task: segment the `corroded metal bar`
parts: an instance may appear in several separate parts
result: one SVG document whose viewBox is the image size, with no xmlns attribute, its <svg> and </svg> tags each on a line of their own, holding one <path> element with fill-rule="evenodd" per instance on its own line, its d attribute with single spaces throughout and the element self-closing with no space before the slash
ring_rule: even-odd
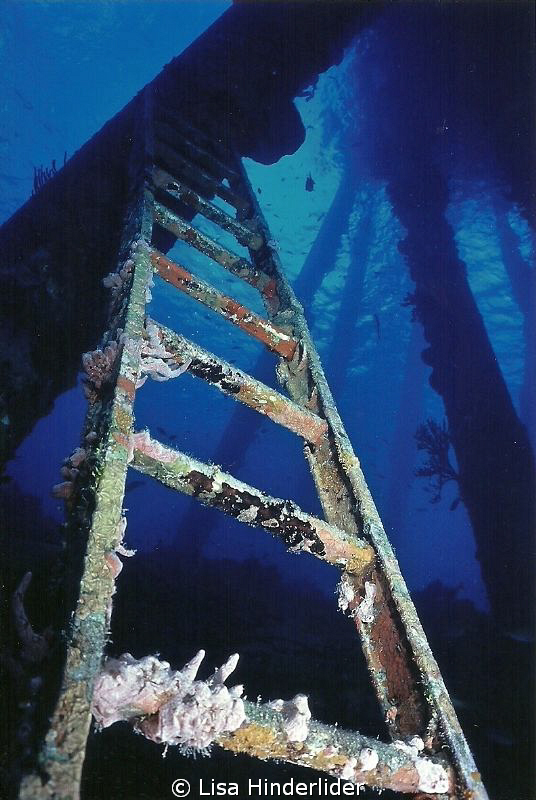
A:
<svg viewBox="0 0 536 800">
<path fill-rule="evenodd" d="M 353 615 L 361 640 L 375 692 L 390 732 L 393 738 L 401 738 L 417 734 L 425 738 L 433 732 L 434 718 L 423 695 L 420 676 L 402 624 L 381 571 L 373 571 L 366 579 L 375 586 L 376 597 L 374 618 L 371 623 L 362 623 L 355 612 L 363 598 L 364 588 L 352 581 L 353 600 L 346 611 Z M 336 434 L 330 423 L 330 433 L 317 449 L 304 448 L 326 517 L 332 523 L 362 535 L 362 522 L 350 484 L 346 478 L 343 461 L 341 465 L 336 445 Z M 301 360 L 297 354 L 289 364 L 280 364 L 278 374 L 284 381 L 291 397 L 302 402 L 308 397 L 307 404 L 323 415 L 326 408 L 325 402 L 327 395 L 324 375 L 315 368 L 317 356 L 307 330 L 303 328 L 301 338 Z"/>
<path fill-rule="evenodd" d="M 158 251 L 153 249 L 151 256 L 152 264 L 164 280 L 223 316 L 235 325 L 266 345 L 269 349 L 287 359 L 292 358 L 298 343 L 282 329 L 248 309 L 210 285 L 195 277 L 181 266 L 172 261 Z"/>
<path fill-rule="evenodd" d="M 309 367 L 321 407 L 330 427 L 330 439 L 334 444 L 337 460 L 353 491 L 357 508 L 361 532 L 374 546 L 378 555 L 378 568 L 370 577 L 376 584 L 378 613 L 371 625 L 361 623 L 356 616 L 355 621 L 361 636 L 374 686 L 379 698 L 385 698 L 387 705 L 384 709 L 390 732 L 397 737 L 419 732 L 424 738 L 433 736 L 439 749 L 442 740 L 448 743 L 462 784 L 480 800 L 488 798 L 437 665 L 371 495 L 358 459 L 354 453 L 337 411 L 303 317 L 297 320 L 295 334 L 300 335 L 308 350 Z M 312 461 L 315 455 L 312 451 L 307 454 Z M 426 723 L 425 730 L 419 727 Z"/>
<path fill-rule="evenodd" d="M 108 401 L 104 396 L 90 406 L 85 427 L 99 442 L 95 453 L 88 455 L 95 484 L 90 487 L 94 500 L 93 515 L 88 518 L 87 498 L 72 510 L 70 523 L 79 535 L 88 537 L 78 599 L 69 630 L 66 660 L 60 693 L 40 755 L 40 773 L 24 776 L 19 795 L 20 800 L 78 800 L 82 769 L 91 720 L 90 704 L 93 684 L 100 667 L 110 621 L 115 574 L 113 566 L 117 559 L 115 552 L 121 543 L 124 530 L 122 522 L 122 503 L 126 478 L 128 450 L 118 439 L 128 439 L 132 427 L 135 387 L 139 374 L 141 346 L 148 285 L 152 274 L 152 263 L 140 240 L 151 241 L 152 214 L 148 212 L 153 197 L 143 187 L 143 170 L 150 146 L 148 97 L 142 97 L 144 104 L 141 109 L 137 143 L 133 149 L 133 204 L 126 214 L 121 245 L 122 256 L 128 255 L 132 265 L 132 282 L 127 292 L 128 300 L 124 316 L 109 321 L 111 329 L 123 328 L 128 347 L 116 341 L 119 362 L 117 376 Z"/>
<path fill-rule="evenodd" d="M 91 718 L 90 706 L 93 681 L 99 671 L 110 621 L 112 599 L 115 589 L 111 560 L 121 543 L 123 530 L 121 523 L 122 505 L 127 467 L 127 449 L 118 442 L 116 433 L 128 436 L 132 423 L 133 390 L 139 370 L 137 347 L 122 352 L 117 384 L 114 391 L 110 415 L 109 428 L 96 464 L 101 472 L 95 491 L 95 508 L 91 523 L 78 602 L 70 628 L 66 662 L 61 691 L 40 756 L 41 766 L 48 779 L 44 786 L 40 775 L 28 775 L 23 779 L 19 800 L 77 799 Z M 125 325 L 125 330 L 132 342 L 141 342 L 146 290 L 151 271 L 149 258 L 134 255 L 134 275 Z"/>
<path fill-rule="evenodd" d="M 152 438 L 147 431 L 133 435 L 131 442 L 133 453 L 132 468 L 151 476 L 169 487 L 195 497 L 205 505 L 214 507 L 249 525 L 265 528 L 273 535 L 280 537 L 291 551 L 303 551 L 308 552 L 323 560 L 343 568 L 353 575 L 359 576 L 372 567 L 373 552 L 369 545 L 322 520 L 307 514 L 290 501 L 272 497 L 224 472 L 216 465 L 206 464 L 176 450 L 164 446 Z"/>
<path fill-rule="evenodd" d="M 154 212 L 154 221 L 173 234 L 209 257 L 234 274 L 262 291 L 273 284 L 273 279 L 254 267 L 252 263 L 223 247 L 211 238 L 200 232 L 171 211 L 159 203 L 155 203 Z"/>
<path fill-rule="evenodd" d="M 393 738 L 416 734 L 426 736 L 430 717 L 419 686 L 419 675 L 407 643 L 403 627 L 391 612 L 381 615 L 381 625 L 360 625 L 360 634 L 375 692 Z M 277 252 L 269 246 L 270 269 L 276 277 L 275 289 L 270 297 L 264 297 L 266 305 L 273 319 L 288 325 L 300 343 L 292 361 L 279 365 L 277 372 L 280 380 L 297 403 L 313 410 L 322 415 L 334 406 L 318 356 L 306 325 L 302 309 L 285 279 Z M 362 522 L 356 507 L 356 498 L 337 452 L 338 434 L 345 435 L 341 419 L 334 427 L 333 416 L 328 416 L 331 434 L 316 448 L 304 448 L 326 518 L 333 524 L 360 535 L 362 530 Z M 266 240 L 270 242 L 270 234 L 255 197 L 250 190 L 252 204 L 258 216 L 257 223 Z M 357 586 L 353 581 L 354 605 L 348 609 L 353 612 L 363 598 L 364 586 Z M 388 649 L 376 634 L 381 630 L 384 641 L 391 643 Z M 393 661 L 385 656 L 393 650 L 397 658 Z M 375 581 L 380 587 L 381 577 L 376 575 Z M 253 261 L 258 256 L 252 252 Z M 378 600 L 382 593 L 378 589 Z"/>
<path fill-rule="evenodd" d="M 172 356 L 177 356 L 180 363 L 189 361 L 188 372 L 206 381 L 234 399 L 267 416 L 275 422 L 298 434 L 313 445 L 319 444 L 327 431 L 327 424 L 323 419 L 303 408 L 279 393 L 189 340 L 164 326 L 154 323 L 159 331 L 162 342 L 167 352 Z"/>
<path fill-rule="evenodd" d="M 263 239 L 259 234 L 242 224 L 222 210 L 205 200 L 201 196 L 161 169 L 157 168 L 153 172 L 153 182 L 156 187 L 165 190 L 166 194 L 190 207 L 203 216 L 216 224 L 224 230 L 232 234 L 241 245 L 257 250 L 263 245 Z"/>
<path fill-rule="evenodd" d="M 419 792 L 448 794 L 453 795 L 455 779 L 453 771 L 443 759 L 431 758 L 408 748 L 383 743 L 355 732 L 350 732 L 312 720 L 309 721 L 307 738 L 297 746 L 295 742 L 290 741 L 279 713 L 266 704 L 257 704 L 245 701 L 246 720 L 239 729 L 216 740 L 217 744 L 235 753 L 244 753 L 262 760 L 275 759 L 306 767 L 361 786 L 412 794 Z M 311 786 L 308 796 L 324 794 L 325 779 L 311 775 L 311 781 L 305 781 L 307 787 Z M 355 796 L 357 792 L 341 792 Z M 270 794 L 261 790 L 260 794 Z"/>
<path fill-rule="evenodd" d="M 487 795 L 436 662 L 434 658 L 360 466 L 337 410 L 306 323 L 302 308 L 285 278 L 276 252 L 270 248 L 270 270 L 276 277 L 276 284 L 271 298 L 264 295 L 265 303 L 275 322 L 291 324 L 294 336 L 301 342 L 299 358 L 294 365 L 283 363 L 278 370 L 278 375 L 296 401 L 318 409 L 328 422 L 331 468 L 331 473 L 338 472 L 334 493 L 326 493 L 323 483 L 323 464 L 319 463 L 320 449 L 306 451 L 328 521 L 338 517 L 336 498 L 339 493 L 350 507 L 355 506 L 355 524 L 373 545 L 378 556 L 377 571 L 370 575 L 376 587 L 382 614 L 375 614 L 373 624 L 362 623 L 356 615 L 356 624 L 360 633 L 373 685 L 385 713 L 391 735 L 400 736 L 403 730 L 419 733 L 438 749 L 444 744 L 448 745 L 461 792 L 475 800 L 487 800 Z M 269 242 L 269 230 L 243 167 L 237 160 L 237 169 L 241 170 L 240 180 L 236 185 L 250 200 L 260 231 Z M 399 658 L 382 657 L 386 636 L 390 638 L 390 654 L 399 653 Z M 355 603 L 359 603 L 363 598 L 356 594 Z M 401 690 L 401 703 L 397 695 Z"/>
<path fill-rule="evenodd" d="M 203 172 L 196 169 L 196 167 L 175 151 L 164 143 L 158 142 L 156 148 L 156 160 L 161 166 L 162 162 L 166 167 L 161 171 L 169 175 L 171 180 L 178 176 L 190 185 L 195 187 L 201 191 L 206 198 L 213 198 L 216 194 L 216 190 L 218 183 L 214 178 Z"/>
<path fill-rule="evenodd" d="M 229 188 L 217 180 L 205 171 L 200 169 L 179 153 L 175 149 L 160 141 L 156 145 L 156 152 L 168 166 L 172 170 L 182 176 L 188 181 L 193 181 L 195 185 L 202 185 L 210 196 L 218 195 L 223 200 L 228 203 L 242 213 L 249 209 L 249 203 Z"/>
<path fill-rule="evenodd" d="M 155 123 L 155 134 L 158 139 L 165 142 L 170 146 L 180 150 L 191 160 L 199 164 L 201 168 L 209 170 L 216 178 L 220 179 L 224 177 L 236 179 L 238 176 L 230 166 L 224 163 L 206 149 L 193 142 L 193 137 L 197 134 L 193 131 L 189 136 L 184 132 L 178 134 L 176 126 L 171 125 L 163 121 L 157 120 Z"/>
</svg>

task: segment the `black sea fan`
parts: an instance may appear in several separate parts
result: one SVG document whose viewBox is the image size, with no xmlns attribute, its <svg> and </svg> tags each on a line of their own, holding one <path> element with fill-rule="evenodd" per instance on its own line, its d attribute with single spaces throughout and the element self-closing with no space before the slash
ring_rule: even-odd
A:
<svg viewBox="0 0 536 800">
<path fill-rule="evenodd" d="M 445 418 L 441 424 L 430 418 L 417 428 L 415 435 L 418 449 L 425 451 L 427 457 L 424 463 L 414 471 L 418 477 L 426 477 L 430 479 L 430 488 L 433 494 L 431 502 L 436 503 L 440 500 L 443 486 L 450 481 L 458 481 L 459 477 L 450 460 L 449 455 L 451 444 L 451 437 Z"/>
<path fill-rule="evenodd" d="M 45 167 L 42 165 L 34 168 L 33 186 L 32 195 L 36 195 L 45 184 L 57 173 L 56 160 L 53 158 L 51 167 Z M 65 166 L 67 159 L 67 151 L 64 155 L 63 165 Z"/>
</svg>

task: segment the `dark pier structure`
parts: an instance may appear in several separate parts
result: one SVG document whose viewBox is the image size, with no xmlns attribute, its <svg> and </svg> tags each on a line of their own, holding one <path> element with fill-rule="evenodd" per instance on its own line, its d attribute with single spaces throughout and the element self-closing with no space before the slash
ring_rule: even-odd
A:
<svg viewBox="0 0 536 800">
<path fill-rule="evenodd" d="M 2 329 L 1 343 L 2 388 L 0 412 L 10 420 L 2 425 L 1 458 L 5 462 L 39 418 L 48 412 L 58 394 L 75 383 L 81 355 L 98 341 L 105 320 L 106 292 L 101 283 L 117 253 L 120 224 L 128 198 L 128 157 L 139 112 L 135 98 L 61 168 L 0 230 Z M 215 137 L 224 147 L 268 164 L 297 149 L 306 137 L 303 125 L 292 99 L 313 82 L 315 77 L 341 58 L 344 47 L 375 11 L 367 4 L 339 3 L 335 10 L 324 3 L 302 4 L 245 3 L 234 6 L 180 56 L 173 60 L 151 84 L 156 97 L 179 115 L 186 106 L 191 124 Z M 296 44 L 292 54 L 280 46 L 282 29 Z"/>
</svg>

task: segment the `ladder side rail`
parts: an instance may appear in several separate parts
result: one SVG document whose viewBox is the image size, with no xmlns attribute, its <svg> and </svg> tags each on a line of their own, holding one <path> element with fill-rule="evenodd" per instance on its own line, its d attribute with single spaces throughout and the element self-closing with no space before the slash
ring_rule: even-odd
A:
<svg viewBox="0 0 536 800">
<path fill-rule="evenodd" d="M 293 359 L 286 364 L 281 362 L 277 370 L 278 377 L 295 401 L 312 409 L 327 419 L 330 430 L 328 436 L 318 448 L 305 447 L 305 452 L 326 518 L 332 523 L 358 536 L 362 531 L 361 519 L 356 510 L 356 501 L 352 487 L 337 453 L 337 439 L 333 433 L 345 432 L 337 413 L 314 346 L 305 322 L 303 310 L 283 275 L 277 253 L 270 247 L 268 256 L 262 264 L 256 263 L 275 283 L 275 290 L 266 304 L 269 315 L 276 324 L 289 326 L 299 343 L 299 347 Z M 381 643 L 373 640 L 374 626 L 361 625 L 359 631 L 375 692 L 393 738 L 402 738 L 415 734 L 425 737 L 431 719 L 419 683 L 419 676 L 414 664 L 401 626 L 395 623 L 390 614 L 382 614 L 383 639 L 391 641 L 393 653 L 383 652 Z M 240 187 L 242 192 L 249 193 L 256 214 L 259 227 L 266 239 L 270 240 L 270 233 L 245 173 Z M 359 583 L 349 574 L 346 578 L 354 597 L 348 611 L 352 614 L 365 595 L 365 579 Z M 382 578 L 372 569 L 366 579 L 375 584 L 377 592 Z M 389 663 L 388 655 L 393 655 L 396 660 L 394 667 Z M 392 711 L 395 697 L 397 701 L 397 714 Z M 333 408 L 336 418 L 329 413 Z"/>
<path fill-rule="evenodd" d="M 378 587 L 384 595 L 384 613 L 369 628 L 356 617 L 357 628 L 365 641 L 365 654 L 368 658 L 372 679 L 380 694 L 385 697 L 385 690 L 377 684 L 388 677 L 386 660 L 381 658 L 382 639 L 387 631 L 374 629 L 396 610 L 411 651 L 411 659 L 418 668 L 419 674 L 413 688 L 431 710 L 432 718 L 428 723 L 430 735 L 434 733 L 431 726 L 436 718 L 453 758 L 460 783 L 477 800 L 486 800 L 487 795 L 438 667 L 432 652 L 368 487 L 358 459 L 355 455 L 337 410 L 306 323 L 303 310 L 284 275 L 276 252 L 273 248 L 267 274 L 276 275 L 278 303 L 270 303 L 267 309 L 276 323 L 284 312 L 293 321 L 295 335 L 301 342 L 307 354 L 309 379 L 313 385 L 319 405 L 328 423 L 342 480 L 351 487 L 361 532 L 374 546 L 384 580 Z M 259 224 L 259 229 L 269 240 L 269 230 L 241 161 L 240 187 L 248 196 Z M 285 381 L 290 393 L 303 398 L 302 387 L 297 390 L 291 378 Z M 387 718 L 391 734 L 397 735 L 396 717 L 399 712 L 397 708 L 392 715 L 394 719 Z M 306 449 L 307 456 L 315 471 L 315 453 Z M 292 372 L 283 364 L 283 368 L 278 370 L 280 377 Z M 328 521 L 332 515 L 329 502 L 325 509 Z M 414 709 L 410 709 L 408 723 L 411 727 Z M 410 663 L 407 670 L 411 677 L 412 668 Z M 252 260 L 256 260 L 255 252 L 251 252 Z"/>
<path fill-rule="evenodd" d="M 110 345 L 110 333 L 116 333 L 115 346 L 117 357 L 108 380 L 114 383 L 109 399 L 94 396 L 90 403 L 85 426 L 86 442 L 97 441 L 91 452 L 88 445 L 89 485 L 75 496 L 74 505 L 69 514 L 69 529 L 73 536 L 84 537 L 87 541 L 78 598 L 68 634 L 66 659 L 59 696 L 39 758 L 39 772 L 23 776 L 19 793 L 20 800 L 78 799 L 87 738 L 91 722 L 91 701 L 94 680 L 99 672 L 109 628 L 117 561 L 116 549 L 121 543 L 125 527 L 122 509 L 128 458 L 128 444 L 133 423 L 133 402 L 139 373 L 147 291 L 152 274 L 152 264 L 142 242 L 150 243 L 152 226 L 152 195 L 146 188 L 147 163 L 151 156 L 150 126 L 151 122 L 150 99 L 146 91 L 139 99 L 142 108 L 137 116 L 129 162 L 129 192 L 119 253 L 119 269 L 130 260 L 131 280 L 125 308 L 119 310 L 119 317 L 110 320 L 110 330 L 103 339 L 103 348 Z M 83 499 L 92 492 L 95 508 L 87 507 Z"/>
</svg>

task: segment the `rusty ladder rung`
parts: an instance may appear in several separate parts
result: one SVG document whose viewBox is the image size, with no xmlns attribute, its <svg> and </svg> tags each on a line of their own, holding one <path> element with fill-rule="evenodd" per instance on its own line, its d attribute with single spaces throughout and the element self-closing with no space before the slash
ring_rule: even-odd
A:
<svg viewBox="0 0 536 800">
<path fill-rule="evenodd" d="M 328 428 L 326 421 L 237 368 L 177 333 L 153 320 L 148 321 L 157 328 L 162 343 L 170 358 L 181 364 L 188 363 L 187 369 L 189 373 L 204 380 L 228 396 L 246 405 L 300 436 L 313 445 L 318 445 L 327 432 Z"/>
<path fill-rule="evenodd" d="M 305 551 L 318 558 L 358 576 L 372 566 L 375 556 L 373 549 L 363 540 L 348 534 L 325 521 L 303 512 L 294 502 L 273 497 L 235 478 L 222 470 L 217 465 L 201 462 L 182 452 L 168 447 L 151 437 L 147 430 L 133 435 L 133 459 L 130 465 L 136 470 L 152 477 L 168 487 L 197 498 L 202 504 L 216 508 L 250 526 L 261 527 L 283 540 L 288 548 L 294 552 Z"/>
<path fill-rule="evenodd" d="M 257 233 L 239 222 L 224 211 L 203 198 L 196 192 L 165 171 L 157 168 L 153 172 L 153 183 L 156 189 L 161 189 L 164 195 L 164 203 L 166 197 L 170 197 L 181 202 L 216 224 L 223 230 L 234 236 L 238 243 L 253 250 L 258 250 L 264 243 L 263 238 Z"/>
<path fill-rule="evenodd" d="M 233 324 L 267 346 L 272 351 L 287 359 L 292 359 L 299 342 L 279 327 L 255 313 L 200 279 L 194 276 L 183 267 L 174 262 L 158 251 L 153 248 L 151 252 L 151 260 L 159 276 L 168 283 L 227 319 Z"/>
<path fill-rule="evenodd" d="M 281 728 L 281 722 L 268 704 L 245 702 L 248 723 L 232 736 L 224 736 L 217 740 L 218 744 L 234 753 L 242 753 L 259 757 L 259 748 L 255 746 L 254 741 L 270 739 L 273 743 L 273 749 L 284 762 L 325 772 L 341 780 L 341 764 L 356 763 L 357 771 L 355 779 L 358 784 L 377 789 L 379 794 L 385 789 L 428 799 L 434 797 L 442 800 L 446 794 L 425 795 L 422 791 L 422 774 L 433 775 L 439 773 L 444 775 L 444 788 L 450 797 L 455 790 L 456 775 L 444 757 L 420 755 L 416 761 L 414 754 L 396 744 L 387 744 L 353 731 L 348 731 L 311 720 L 309 724 L 310 736 L 298 747 L 288 740 Z M 377 764 L 372 768 L 361 760 L 371 753 L 376 753 Z M 350 796 L 359 794 L 354 786 Z"/>
<path fill-rule="evenodd" d="M 184 177 L 186 181 L 191 181 L 202 187 L 206 193 L 212 196 L 216 195 L 239 211 L 244 212 L 248 210 L 250 204 L 233 190 L 223 185 L 219 180 L 197 167 L 188 159 L 181 155 L 178 151 L 161 141 L 155 141 L 155 148 L 156 158 L 164 161 L 172 172 Z"/>
<path fill-rule="evenodd" d="M 155 202 L 153 216 L 155 222 L 178 238 L 184 241 L 234 274 L 261 291 L 273 280 L 262 271 L 256 268 L 251 262 L 227 249 L 211 238 L 204 234 L 160 203 Z"/>
</svg>

